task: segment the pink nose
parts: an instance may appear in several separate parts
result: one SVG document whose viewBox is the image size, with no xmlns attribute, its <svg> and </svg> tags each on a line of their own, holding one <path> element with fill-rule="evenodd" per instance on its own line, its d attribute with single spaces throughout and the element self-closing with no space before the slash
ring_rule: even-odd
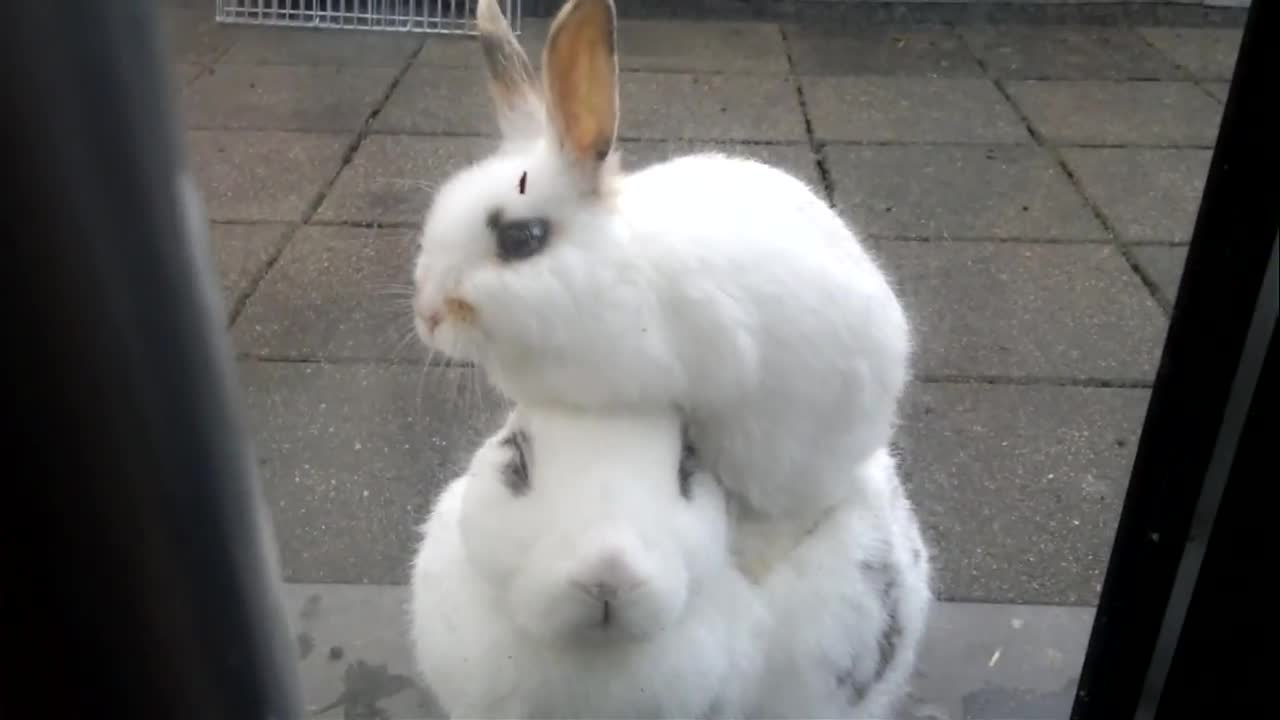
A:
<svg viewBox="0 0 1280 720">
<path fill-rule="evenodd" d="M 429 333 L 434 333 L 442 321 L 442 316 L 440 312 L 436 311 L 437 312 L 432 312 L 427 315 L 425 321 L 426 326 Z"/>
</svg>

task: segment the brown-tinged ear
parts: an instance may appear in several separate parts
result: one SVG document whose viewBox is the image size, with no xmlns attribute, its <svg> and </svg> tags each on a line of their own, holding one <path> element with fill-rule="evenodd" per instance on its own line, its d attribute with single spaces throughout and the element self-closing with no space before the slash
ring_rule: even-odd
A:
<svg viewBox="0 0 1280 720">
<path fill-rule="evenodd" d="M 476 11 L 477 30 L 487 69 L 489 91 L 495 103 L 498 123 L 502 135 L 507 138 L 528 139 L 540 136 L 543 131 L 544 108 L 533 67 L 498 6 L 497 0 L 479 0 Z"/>
<path fill-rule="evenodd" d="M 616 12 L 612 0 L 569 0 L 561 9 L 552 24 L 544 53 L 543 71 L 549 118 L 565 152 L 571 160 L 596 172 L 613 148 L 619 117 L 618 72 L 616 44 Z"/>
</svg>

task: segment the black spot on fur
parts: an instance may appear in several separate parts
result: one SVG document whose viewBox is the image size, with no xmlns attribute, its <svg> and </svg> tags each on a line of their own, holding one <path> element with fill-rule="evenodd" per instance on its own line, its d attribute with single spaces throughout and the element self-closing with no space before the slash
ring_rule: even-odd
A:
<svg viewBox="0 0 1280 720">
<path fill-rule="evenodd" d="M 901 601 L 897 575 L 892 571 L 892 567 L 885 559 L 864 561 L 859 568 L 868 585 L 879 585 L 879 600 L 884 612 L 885 620 L 878 639 L 876 663 L 869 677 L 859 671 L 861 658 L 854 658 L 849 668 L 836 676 L 837 687 L 848 689 L 850 702 L 855 705 L 863 701 L 874 686 L 882 680 L 897 655 L 903 632 L 900 619 Z"/>
<path fill-rule="evenodd" d="M 502 482 L 513 495 L 518 497 L 527 494 L 530 489 L 530 482 L 526 454 L 530 445 L 528 435 L 522 430 L 514 430 L 503 439 L 502 445 L 511 451 L 511 456 L 502 471 Z"/>
<path fill-rule="evenodd" d="M 682 449 L 678 469 L 679 492 L 683 498 L 692 499 L 692 479 L 697 469 L 697 463 L 696 452 L 686 427 L 682 434 Z"/>
</svg>

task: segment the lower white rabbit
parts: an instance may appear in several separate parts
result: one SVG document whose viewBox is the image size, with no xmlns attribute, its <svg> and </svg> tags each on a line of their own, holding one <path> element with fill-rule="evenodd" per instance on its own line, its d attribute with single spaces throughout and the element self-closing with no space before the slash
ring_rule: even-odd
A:
<svg viewBox="0 0 1280 720">
<path fill-rule="evenodd" d="M 741 565 L 768 568 L 761 582 L 772 630 L 766 646 L 764 669 L 750 698 L 744 702 L 746 718 L 848 718 L 888 720 L 906 693 L 931 605 L 931 561 L 914 511 L 901 486 L 893 457 L 883 449 L 858 468 L 860 492 L 830 511 L 794 548 L 778 551 L 771 545 L 772 527 L 739 520 L 733 531 Z"/>
<path fill-rule="evenodd" d="M 412 570 L 410 611 L 414 650 L 420 674 L 451 718 L 701 718 L 742 716 L 741 703 L 755 685 L 767 626 L 760 593 L 733 567 L 728 548 L 728 518 L 723 493 L 709 474 L 692 470 L 683 451 L 681 422 L 674 412 L 614 416 L 518 407 L 474 455 L 467 472 L 444 489 L 425 523 Z"/>
</svg>

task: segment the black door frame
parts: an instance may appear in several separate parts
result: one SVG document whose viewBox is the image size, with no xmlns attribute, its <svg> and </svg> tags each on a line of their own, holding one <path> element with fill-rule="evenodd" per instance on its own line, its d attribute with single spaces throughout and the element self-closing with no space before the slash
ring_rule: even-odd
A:
<svg viewBox="0 0 1280 720">
<path fill-rule="evenodd" d="M 11 2 L 0 24 L 0 88 L 6 100 L 4 220 L 16 253 L 11 257 L 17 314 L 9 345 L 15 358 L 14 467 L 6 514 L 6 588 L 0 597 L 9 655 L 22 657 L 19 673 L 2 673 L 4 717 L 58 717 L 295 718 L 304 717 L 278 584 L 276 551 L 242 414 L 202 212 L 179 143 L 155 9 L 149 2 Z M 1264 431 L 1275 406 L 1259 399 L 1274 388 L 1277 214 L 1277 112 L 1267 91 L 1276 86 L 1276 1 L 1254 0 L 1246 27 L 1120 519 L 1072 715 L 1073 720 L 1180 717 L 1206 695 L 1231 687 L 1241 671 L 1221 659 L 1251 626 L 1239 605 L 1241 574 L 1228 563 L 1258 549 L 1259 525 L 1244 518 L 1262 505 L 1259 469 L 1270 457 Z"/>
</svg>

